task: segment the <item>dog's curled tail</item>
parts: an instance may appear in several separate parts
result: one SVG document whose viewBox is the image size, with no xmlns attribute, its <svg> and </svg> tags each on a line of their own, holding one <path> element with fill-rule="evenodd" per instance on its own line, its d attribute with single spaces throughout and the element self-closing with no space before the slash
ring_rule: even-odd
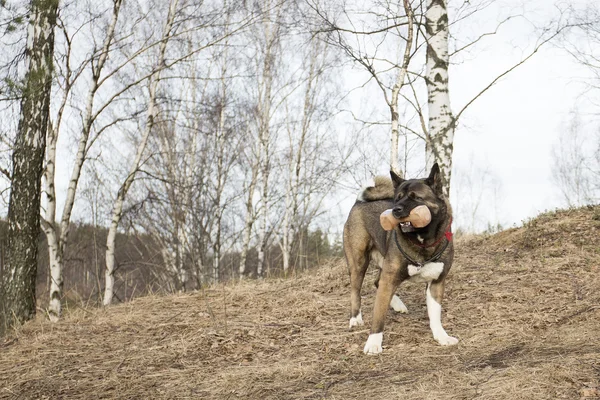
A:
<svg viewBox="0 0 600 400">
<path fill-rule="evenodd" d="M 394 189 L 392 181 L 389 177 L 381 176 L 376 176 L 374 179 L 374 185 L 365 187 L 360 191 L 357 197 L 357 201 L 363 202 L 367 202 L 388 199 L 393 199 L 394 193 Z"/>
</svg>

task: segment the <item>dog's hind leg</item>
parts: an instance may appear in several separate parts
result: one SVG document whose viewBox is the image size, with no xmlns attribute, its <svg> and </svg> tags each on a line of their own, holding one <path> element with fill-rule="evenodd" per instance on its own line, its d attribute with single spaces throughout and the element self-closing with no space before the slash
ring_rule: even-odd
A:
<svg viewBox="0 0 600 400">
<path fill-rule="evenodd" d="M 444 292 L 444 280 L 434 283 L 428 283 L 426 291 L 426 301 L 428 314 L 430 322 L 430 327 L 432 331 L 434 339 L 441 345 L 447 346 L 450 345 L 454 345 L 458 343 L 458 339 L 455 338 L 448 335 L 442 325 L 441 318 L 442 309 L 441 304 Z"/>
<path fill-rule="evenodd" d="M 369 264 L 370 260 L 368 253 L 363 253 L 357 254 L 351 251 L 346 256 L 350 272 L 351 307 L 351 317 L 349 323 L 349 328 L 356 326 L 360 326 L 364 325 L 361 310 L 361 290 L 365 274 Z"/>
<path fill-rule="evenodd" d="M 397 294 L 393 294 L 391 302 L 390 300 L 390 306 L 395 312 L 400 313 L 408 313 L 408 310 L 406 306 L 402 301 Z M 377 276 L 374 283 L 376 288 L 380 287 L 379 286 L 379 281 L 381 274 L 381 268 L 380 268 Z"/>
</svg>

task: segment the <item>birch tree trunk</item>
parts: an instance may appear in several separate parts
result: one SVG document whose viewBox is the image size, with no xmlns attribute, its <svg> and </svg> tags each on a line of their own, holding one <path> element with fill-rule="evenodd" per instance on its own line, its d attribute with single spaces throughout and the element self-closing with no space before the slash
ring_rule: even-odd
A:
<svg viewBox="0 0 600 400">
<path fill-rule="evenodd" d="M 269 153 L 268 136 L 260 141 L 263 148 L 262 163 L 261 171 L 262 183 L 261 199 L 262 203 L 262 213 L 260 217 L 260 222 L 258 235 L 259 239 L 258 250 L 258 254 L 257 277 L 261 277 L 262 275 L 265 264 L 265 255 L 267 243 L 266 244 L 268 223 L 268 181 L 270 168 L 270 164 L 268 159 Z"/>
<path fill-rule="evenodd" d="M 169 11 L 163 33 L 163 39 L 160 43 L 158 53 L 158 58 L 156 62 L 154 71 L 149 78 L 149 100 L 145 128 L 140 142 L 136 151 L 136 155 L 126 178 L 118 191 L 117 196 L 113 205 L 111 225 L 108 232 L 107 241 L 105 279 L 105 289 L 103 301 L 104 306 L 110 305 L 113 298 L 114 290 L 115 251 L 117 230 L 122 216 L 123 207 L 126 196 L 131 186 L 140 167 L 142 157 L 146 147 L 148 139 L 154 125 L 157 112 L 156 95 L 160 79 L 160 73 L 165 60 L 165 55 L 168 41 L 172 34 L 173 24 L 178 3 L 178 0 L 171 0 L 169 7 Z"/>
<path fill-rule="evenodd" d="M 47 141 L 45 179 L 46 205 L 45 216 L 41 218 L 41 224 L 47 239 L 49 258 L 49 266 L 50 270 L 49 277 L 50 300 L 48 310 L 49 319 L 53 322 L 57 321 L 61 313 L 61 302 L 63 282 L 62 275 L 63 257 L 62 248 L 59 244 L 58 232 L 58 228 L 55 221 L 56 209 L 56 199 L 54 179 L 55 173 L 56 148 L 58 136 L 58 131 L 54 127 L 50 126 L 48 130 Z"/>
<path fill-rule="evenodd" d="M 97 116 L 94 112 L 94 105 L 96 94 L 100 86 L 101 75 L 114 39 L 116 27 L 122 4 L 122 0 L 113 0 L 113 10 L 112 17 L 107 29 L 99 56 L 96 63 L 92 63 L 92 81 L 87 95 L 81 135 L 79 139 L 77 153 L 68 186 L 66 198 L 59 227 L 55 222 L 56 212 L 55 174 L 56 156 L 56 144 L 58 139 L 62 115 L 70 90 L 66 88 L 55 126 L 48 131 L 48 150 L 46 154 L 45 189 L 47 196 L 46 212 L 42 221 L 42 225 L 48 241 L 48 246 L 50 269 L 50 300 L 48 310 L 48 314 L 51 321 L 56 322 L 60 318 L 62 311 L 61 303 L 63 283 L 63 256 L 67 243 L 71 217 L 80 176 L 88 148 L 89 139 L 93 123 Z M 67 58 L 67 70 L 69 71 L 69 58 Z M 66 81 L 69 85 L 69 75 Z"/>
<path fill-rule="evenodd" d="M 304 97 L 300 130 L 297 147 L 294 153 L 294 139 L 292 133 L 289 134 L 290 142 L 290 152 L 288 189 L 286 192 L 286 206 L 282 230 L 283 239 L 282 250 L 284 275 L 287 276 L 290 266 L 291 250 L 295 232 L 292 226 L 303 229 L 297 225 L 299 203 L 298 199 L 303 163 L 303 157 L 305 149 L 305 143 L 311 127 L 312 117 L 315 108 L 316 96 L 316 87 L 318 87 L 320 70 L 318 64 L 318 57 L 327 50 L 320 47 L 321 42 L 317 40 L 312 40 L 309 58 L 310 57 L 307 80 Z"/>
<path fill-rule="evenodd" d="M 411 57 L 411 50 L 412 46 L 414 29 L 413 12 L 409 0 L 403 0 L 404 7 L 408 22 L 406 44 L 401 66 L 391 93 L 391 100 L 389 104 L 391 115 L 391 136 L 390 159 L 390 169 L 395 172 L 398 176 L 404 176 L 402 169 L 400 165 L 400 160 L 398 151 L 399 145 L 399 123 L 398 100 L 400 91 L 403 87 Z"/>
<path fill-rule="evenodd" d="M 252 165 L 251 177 L 246 200 L 246 212 L 242 243 L 242 248 L 240 257 L 239 274 L 240 280 L 243 279 L 246 272 L 246 264 L 252 229 L 255 219 L 253 208 L 253 203 L 254 193 L 257 184 L 260 164 L 260 159 Z"/>
<path fill-rule="evenodd" d="M 273 76 L 273 70 L 275 62 L 275 48 L 278 38 L 278 24 L 281 11 L 281 3 L 276 7 L 275 11 L 277 14 L 275 18 L 276 22 L 274 25 L 271 20 L 271 2 L 267 1 L 265 4 L 266 11 L 263 15 L 263 25 L 265 44 L 262 63 L 262 75 L 259 84 L 258 112 L 259 120 L 259 142 L 261 149 L 261 178 L 262 182 L 261 199 L 262 204 L 259 229 L 258 258 L 257 275 L 261 276 L 263 272 L 265 264 L 265 256 L 267 244 L 269 183 L 270 165 L 271 118 Z"/>
<path fill-rule="evenodd" d="M 22 95 L 19 125 L 12 158 L 13 170 L 8 215 L 8 264 L 4 269 L 0 291 L 0 335 L 15 324 L 21 323 L 34 317 L 36 312 L 36 296 L 35 292 L 40 221 L 41 180 L 48 125 L 52 77 L 54 44 L 54 30 L 57 18 L 58 0 L 31 0 L 31 12 L 27 35 L 25 58 L 26 62 L 25 84 Z"/>
<path fill-rule="evenodd" d="M 291 228 L 291 218 L 292 198 L 292 194 L 290 188 L 286 191 L 285 200 L 285 207 L 284 218 L 282 228 L 282 246 L 281 244 L 283 266 L 284 276 L 288 276 L 287 275 L 290 265 L 291 245 L 293 238 L 293 232 Z"/>
<path fill-rule="evenodd" d="M 217 154 L 215 198 L 215 206 L 216 216 L 214 224 L 215 238 L 213 244 L 213 281 L 218 284 L 220 277 L 221 245 L 221 237 L 222 219 L 224 207 L 222 207 L 221 202 L 223 192 L 226 179 L 226 174 L 224 162 L 224 158 L 226 149 L 225 144 L 225 113 L 227 98 L 227 94 L 225 78 L 227 70 L 226 65 L 226 60 L 221 72 L 221 104 L 219 108 L 219 120 L 214 139 L 215 150 Z M 227 51 L 225 50 L 225 57 L 226 58 Z"/>
<path fill-rule="evenodd" d="M 445 195 L 449 197 L 452 164 L 453 142 L 455 125 L 455 121 L 450 104 L 448 80 L 448 67 L 449 63 L 448 42 L 449 30 L 448 25 L 447 0 L 427 0 L 426 19 L 427 48 L 426 73 L 426 79 L 428 95 L 428 108 L 429 112 L 428 131 L 426 146 L 426 167 L 429 171 L 434 163 L 439 162 Z"/>
</svg>

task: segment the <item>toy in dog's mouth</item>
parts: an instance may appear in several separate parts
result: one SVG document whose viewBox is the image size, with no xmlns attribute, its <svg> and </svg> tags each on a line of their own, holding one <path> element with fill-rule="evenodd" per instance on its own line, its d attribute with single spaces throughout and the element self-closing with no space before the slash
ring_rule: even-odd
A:
<svg viewBox="0 0 600 400">
<path fill-rule="evenodd" d="M 385 210 L 380 216 L 380 223 L 383 229 L 389 232 L 399 225 L 402 232 L 413 232 L 417 228 L 422 228 L 428 225 L 431 221 L 431 213 L 428 207 L 424 205 L 416 207 L 410 211 L 410 215 L 400 219 L 395 218 L 393 215 L 392 209 Z"/>
</svg>

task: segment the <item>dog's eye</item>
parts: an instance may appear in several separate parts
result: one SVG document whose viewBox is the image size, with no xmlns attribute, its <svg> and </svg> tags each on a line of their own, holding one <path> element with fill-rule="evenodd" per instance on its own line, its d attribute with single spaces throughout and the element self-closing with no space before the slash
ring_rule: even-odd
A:
<svg viewBox="0 0 600 400">
<path fill-rule="evenodd" d="M 422 201 L 424 199 L 422 197 L 416 196 L 415 199 L 419 201 Z"/>
</svg>

